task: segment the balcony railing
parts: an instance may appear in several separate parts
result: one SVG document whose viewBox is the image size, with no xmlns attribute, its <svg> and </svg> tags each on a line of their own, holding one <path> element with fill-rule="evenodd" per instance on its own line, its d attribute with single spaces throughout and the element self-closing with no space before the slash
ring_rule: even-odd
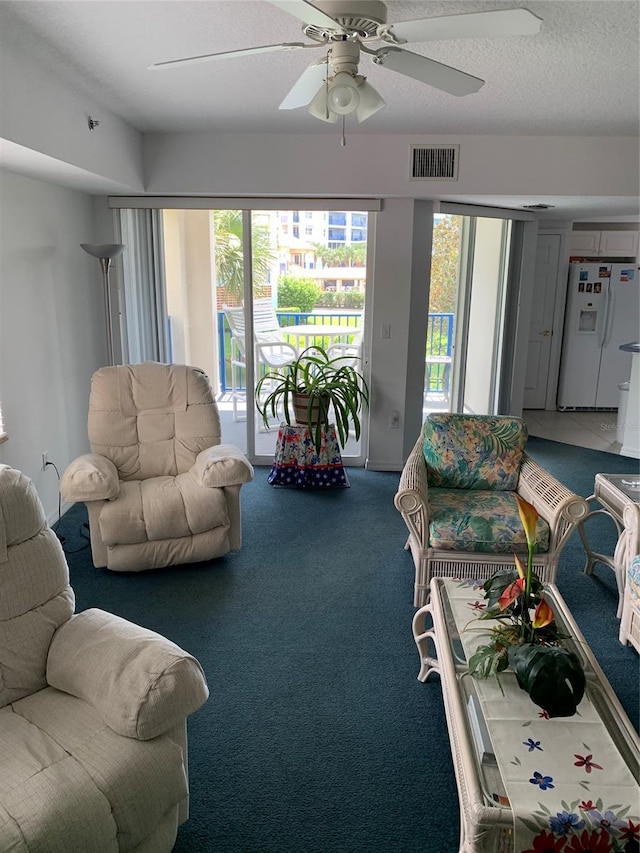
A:
<svg viewBox="0 0 640 853">
<path fill-rule="evenodd" d="M 428 367 L 426 393 L 448 394 L 448 387 L 452 350 L 454 323 L 454 315 L 450 312 L 429 314 L 428 322 L 425 360 Z M 277 312 L 280 324 L 283 329 L 303 324 L 334 325 L 345 325 L 345 334 L 360 327 L 362 320 L 361 313 L 335 312 L 327 313 L 315 312 L 311 313 Z M 231 391 L 231 333 L 223 311 L 219 311 L 217 316 L 218 329 L 220 378 L 221 392 Z"/>
</svg>

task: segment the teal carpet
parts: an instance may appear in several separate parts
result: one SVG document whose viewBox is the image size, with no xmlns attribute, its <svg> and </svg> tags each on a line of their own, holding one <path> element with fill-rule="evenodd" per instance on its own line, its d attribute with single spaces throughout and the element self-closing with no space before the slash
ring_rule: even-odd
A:
<svg viewBox="0 0 640 853">
<path fill-rule="evenodd" d="M 266 484 L 268 468 L 257 468 L 255 481 L 243 487 L 243 549 L 211 563 L 137 574 L 120 574 L 94 569 L 80 529 L 86 517 L 83 505 L 74 506 L 61 521 L 79 611 L 96 605 L 161 633 L 193 653 L 204 666 L 211 692 L 209 702 L 188 720 L 192 818 L 178 831 L 177 853 L 455 853 L 459 836 L 457 796 L 438 677 L 423 685 L 417 681 L 418 658 L 412 635 L 413 562 L 403 548 L 407 533 L 393 502 L 399 474 L 348 469 L 351 488 L 323 492 L 279 489 Z M 617 597 L 613 572 L 600 565 L 592 577 L 583 575 L 584 556 L 576 533 L 564 553 L 557 583 L 634 724 L 638 726 L 638 655 L 618 643 Z M 637 461 L 531 438 L 528 451 L 578 493 L 591 494 L 595 472 L 637 471 Z M 611 553 L 615 539 L 613 523 L 595 518 L 589 527 L 595 550 Z"/>
</svg>

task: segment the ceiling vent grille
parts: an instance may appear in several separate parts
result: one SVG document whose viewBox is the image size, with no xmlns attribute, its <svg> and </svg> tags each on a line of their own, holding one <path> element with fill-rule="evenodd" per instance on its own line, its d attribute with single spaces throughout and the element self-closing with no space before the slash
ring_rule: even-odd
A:
<svg viewBox="0 0 640 853">
<path fill-rule="evenodd" d="M 426 146 L 412 145 L 410 153 L 410 180 L 446 180 L 457 181 L 458 177 L 459 145 L 442 145 Z"/>
</svg>

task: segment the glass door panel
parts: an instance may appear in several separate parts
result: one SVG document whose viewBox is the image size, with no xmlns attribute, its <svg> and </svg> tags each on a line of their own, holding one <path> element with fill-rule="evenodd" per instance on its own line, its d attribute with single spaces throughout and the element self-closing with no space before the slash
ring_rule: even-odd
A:
<svg viewBox="0 0 640 853">
<path fill-rule="evenodd" d="M 511 222 L 505 219 L 437 214 L 434 218 L 429 314 L 427 327 L 423 416 L 433 411 L 445 411 L 492 414 L 497 406 L 504 321 L 504 309 Z"/>
<path fill-rule="evenodd" d="M 466 333 L 464 339 L 464 361 L 457 398 L 459 411 L 474 414 L 492 414 L 497 412 L 498 384 L 500 373 L 502 333 L 504 322 L 504 298 L 510 227 L 509 220 L 486 218 L 476 218 L 470 270 L 470 286 L 463 323 Z"/>
<path fill-rule="evenodd" d="M 359 369 L 363 369 L 362 347 L 366 288 L 366 265 L 368 216 L 367 212 L 313 210 L 289 210 L 285 211 L 252 211 L 251 217 L 253 270 L 252 283 L 255 360 L 254 384 L 265 374 L 284 370 L 293 358 L 309 347 L 324 349 L 330 358 L 343 357 Z M 279 411 L 266 427 L 260 414 L 256 412 L 254 432 L 256 458 L 268 463 L 273 457 L 279 423 L 284 420 L 284 414 Z M 362 455 L 362 437 L 357 441 L 353 432 L 341 452 L 342 459 L 360 463 Z"/>
<path fill-rule="evenodd" d="M 442 214 L 437 214 L 434 218 L 432 246 L 431 276 L 425 362 L 424 416 L 431 411 L 451 411 L 455 324 L 459 288 L 462 232 L 464 217 Z"/>
</svg>

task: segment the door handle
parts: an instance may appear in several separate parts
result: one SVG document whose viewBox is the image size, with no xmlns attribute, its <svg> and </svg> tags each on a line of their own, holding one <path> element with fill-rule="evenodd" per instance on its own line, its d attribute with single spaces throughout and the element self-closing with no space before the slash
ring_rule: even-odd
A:
<svg viewBox="0 0 640 853">
<path fill-rule="evenodd" d="M 542 336 L 547 337 L 552 335 L 552 330 L 551 330 L 546 329 L 541 331 L 538 333 Z"/>
</svg>

